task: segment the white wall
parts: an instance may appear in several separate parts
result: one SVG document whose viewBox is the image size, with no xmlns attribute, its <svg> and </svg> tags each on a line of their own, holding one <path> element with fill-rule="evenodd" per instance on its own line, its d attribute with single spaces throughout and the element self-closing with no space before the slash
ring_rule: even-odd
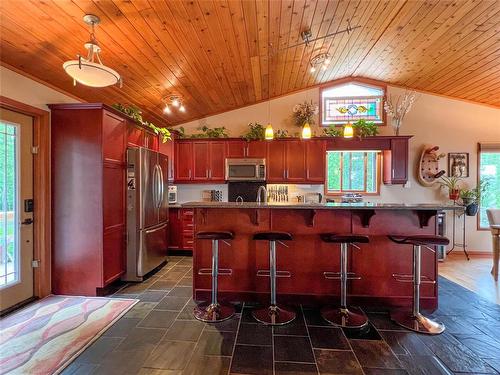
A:
<svg viewBox="0 0 500 375">
<path fill-rule="evenodd" d="M 5 67 L 0 66 L 0 95 L 44 110 L 49 110 L 46 104 L 57 103 L 75 103 L 79 102 L 78 100 L 31 79 L 17 73 Z"/>
<path fill-rule="evenodd" d="M 412 110 L 405 119 L 401 131 L 401 135 L 413 135 L 410 144 L 410 172 L 409 187 L 382 185 L 380 197 L 370 197 L 369 201 L 396 203 L 406 202 L 419 203 L 438 202 L 443 203 L 448 202 L 445 192 L 435 188 L 429 188 L 419 185 L 416 178 L 416 170 L 423 144 L 439 145 L 441 152 L 468 152 L 470 156 L 470 177 L 464 180 L 464 186 L 475 187 L 477 172 L 477 143 L 481 141 L 500 142 L 500 110 L 482 105 L 421 93 Z M 268 101 L 254 105 L 208 117 L 203 119 L 182 124 L 187 133 L 194 133 L 199 126 L 206 125 L 210 127 L 223 126 L 229 129 L 230 136 L 237 137 L 246 131 L 248 122 L 259 122 L 264 125 L 269 121 L 268 113 L 269 109 Z M 293 125 L 291 118 L 293 105 L 312 99 L 317 104 L 319 100 L 319 89 L 315 88 L 275 99 L 270 102 L 270 119 L 274 129 L 288 129 L 292 134 L 301 130 Z M 467 217 L 468 245 L 471 250 L 486 251 L 491 250 L 491 237 L 488 231 L 476 231 L 476 217 Z M 388 87 L 388 93 L 392 95 L 401 95 L 404 90 L 394 87 Z M 383 126 L 380 135 L 392 135 L 392 127 Z M 312 129 L 321 135 L 321 130 L 316 126 Z M 447 169 L 445 158 L 441 168 Z M 447 227 L 451 236 L 451 221 Z"/>
</svg>

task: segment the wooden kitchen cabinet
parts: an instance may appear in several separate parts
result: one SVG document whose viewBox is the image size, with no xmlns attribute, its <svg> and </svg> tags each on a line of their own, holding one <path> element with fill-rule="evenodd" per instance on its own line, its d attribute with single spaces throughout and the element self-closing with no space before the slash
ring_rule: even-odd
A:
<svg viewBox="0 0 500 375">
<path fill-rule="evenodd" d="M 285 142 L 285 163 L 286 167 L 285 174 L 285 178 L 286 182 L 291 183 L 298 183 L 306 181 L 306 142 L 309 141 L 296 140 Z"/>
<path fill-rule="evenodd" d="M 140 129 L 130 125 L 131 120 L 117 111 L 100 103 L 50 105 L 51 112 L 52 202 L 52 292 L 56 294 L 95 296 L 102 289 L 121 276 L 125 270 L 126 227 L 125 182 L 126 160 L 126 146 L 141 142 Z"/>
<path fill-rule="evenodd" d="M 384 184 L 405 184 L 408 180 L 408 143 L 409 139 L 405 137 L 390 139 L 390 150 L 383 150 L 383 180 Z"/>
<path fill-rule="evenodd" d="M 168 158 L 168 179 L 171 183 L 174 179 L 175 161 L 174 139 L 171 140 L 163 143 L 160 136 L 159 143 L 159 152 L 167 156 Z"/>
<path fill-rule="evenodd" d="M 268 183 L 284 183 L 286 180 L 285 172 L 286 164 L 285 156 L 286 150 L 285 141 L 272 141 L 267 144 L 267 158 L 266 162 L 267 174 L 267 179 L 266 177 Z"/>
<path fill-rule="evenodd" d="M 243 140 L 228 140 L 230 141 L 225 141 L 226 145 L 226 158 L 267 158 L 267 141 L 252 141 L 248 142 Z"/>
<path fill-rule="evenodd" d="M 194 242 L 194 217 L 192 209 L 172 208 L 169 211 L 169 250 L 173 251 L 180 250 L 192 250 Z"/>
<path fill-rule="evenodd" d="M 325 142 L 322 140 L 315 140 L 311 139 L 306 142 L 306 181 L 313 183 L 324 183 L 325 179 L 326 159 L 326 151 Z"/>
<path fill-rule="evenodd" d="M 189 141 L 176 141 L 174 145 L 175 153 L 174 161 L 175 163 L 174 180 L 177 182 L 187 182 L 191 181 L 192 177 L 193 153 L 193 142 Z"/>
<path fill-rule="evenodd" d="M 193 141 L 192 159 L 193 163 L 192 171 L 193 169 L 192 177 L 193 181 L 205 181 L 209 180 L 209 170 L 210 166 L 209 157 L 209 143 L 206 141 Z"/>
<path fill-rule="evenodd" d="M 225 141 L 178 141 L 175 145 L 175 163 L 176 167 L 175 174 L 175 181 L 180 183 L 185 182 L 201 183 L 208 182 L 223 182 L 225 177 L 225 168 L 226 148 L 227 146 Z"/>
</svg>

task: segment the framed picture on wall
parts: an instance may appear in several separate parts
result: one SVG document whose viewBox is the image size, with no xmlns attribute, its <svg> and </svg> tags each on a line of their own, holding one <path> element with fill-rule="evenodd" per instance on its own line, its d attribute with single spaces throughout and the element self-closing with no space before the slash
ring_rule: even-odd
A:
<svg viewBox="0 0 500 375">
<path fill-rule="evenodd" d="M 448 177 L 469 177 L 469 153 L 448 153 Z"/>
</svg>

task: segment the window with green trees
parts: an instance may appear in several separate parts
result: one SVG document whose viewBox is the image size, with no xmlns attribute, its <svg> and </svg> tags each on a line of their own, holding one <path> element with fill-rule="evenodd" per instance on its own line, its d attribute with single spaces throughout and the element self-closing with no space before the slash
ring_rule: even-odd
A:
<svg viewBox="0 0 500 375">
<path fill-rule="evenodd" d="M 349 192 L 358 193 L 377 193 L 379 184 L 378 180 L 379 158 L 379 151 L 327 151 L 327 192 L 330 194 L 345 193 Z"/>
<path fill-rule="evenodd" d="M 482 148 L 479 157 L 479 178 L 480 182 L 485 183 L 486 188 L 481 197 L 479 216 L 479 224 L 480 228 L 488 228 L 489 226 L 486 210 L 489 208 L 500 208 L 500 145 L 496 145 L 496 150 L 491 144 L 489 148 L 484 145 L 480 145 Z"/>
</svg>

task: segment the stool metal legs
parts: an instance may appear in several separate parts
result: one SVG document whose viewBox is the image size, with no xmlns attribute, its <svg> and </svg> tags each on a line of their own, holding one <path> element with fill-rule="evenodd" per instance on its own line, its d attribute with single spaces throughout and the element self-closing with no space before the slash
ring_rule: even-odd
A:
<svg viewBox="0 0 500 375">
<path fill-rule="evenodd" d="M 197 320 L 208 322 L 219 322 L 231 318 L 234 314 L 235 311 L 233 306 L 223 303 L 219 303 L 217 299 L 218 287 L 218 276 L 219 272 L 218 265 L 218 240 L 212 240 L 212 278 L 211 301 L 210 303 L 206 302 L 199 305 L 194 308 L 194 315 Z"/>
<path fill-rule="evenodd" d="M 361 328 L 367 325 L 368 319 L 362 310 L 356 307 L 347 307 L 347 280 L 349 279 L 347 270 L 348 258 L 348 243 L 341 243 L 341 260 L 340 264 L 341 270 L 340 274 L 341 288 L 341 300 L 340 307 L 326 307 L 321 310 L 321 314 L 324 319 L 335 326 L 350 328 Z"/>
<path fill-rule="evenodd" d="M 398 311 L 391 313 L 391 319 L 400 325 L 406 328 L 417 332 L 429 334 L 440 334 L 445 330 L 445 326 L 441 323 L 432 320 L 424 316 L 420 312 L 420 295 L 421 273 L 421 246 L 415 245 L 413 247 L 413 296 L 412 311 Z"/>
<path fill-rule="evenodd" d="M 253 317 L 259 322 L 270 325 L 284 325 L 294 320 L 296 316 L 295 312 L 289 310 L 277 304 L 276 299 L 276 279 L 277 275 L 276 268 L 276 241 L 269 241 L 270 259 L 270 268 L 269 272 L 271 301 L 270 306 L 261 309 L 253 310 L 252 313 Z"/>
</svg>

